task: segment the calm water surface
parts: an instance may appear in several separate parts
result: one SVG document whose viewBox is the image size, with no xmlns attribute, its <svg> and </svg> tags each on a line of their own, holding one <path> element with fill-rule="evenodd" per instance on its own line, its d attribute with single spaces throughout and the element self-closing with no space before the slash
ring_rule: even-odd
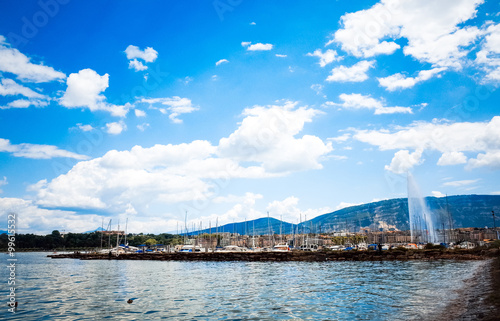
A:
<svg viewBox="0 0 500 321">
<path fill-rule="evenodd" d="M 15 315 L 7 311 L 8 272 L 5 254 L 4 267 L 0 273 L 3 285 L 0 290 L 4 308 L 0 313 L 10 320 L 150 320 L 168 319 L 187 320 L 430 320 L 458 295 L 457 291 L 464 286 L 464 280 L 471 277 L 474 271 L 486 263 L 477 261 L 465 262 L 444 261 L 434 262 L 323 262 L 319 263 L 299 262 L 187 262 L 133 261 L 84 261 L 69 259 L 54 260 L 46 257 L 47 253 L 18 253 L 16 277 L 18 309 Z M 135 301 L 131 304 L 125 302 L 130 298 Z"/>
</svg>

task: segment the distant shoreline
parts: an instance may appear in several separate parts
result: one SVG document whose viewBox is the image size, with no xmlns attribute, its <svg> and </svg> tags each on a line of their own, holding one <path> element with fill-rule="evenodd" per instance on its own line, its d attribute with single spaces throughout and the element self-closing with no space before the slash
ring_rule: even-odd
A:
<svg viewBox="0 0 500 321">
<path fill-rule="evenodd" d="M 213 252 L 181 253 L 136 253 L 115 255 L 91 253 L 74 253 L 47 255 L 55 259 L 69 258 L 73 259 L 90 260 L 145 260 L 168 261 L 260 261 L 264 262 L 283 261 L 303 261 L 308 262 L 343 261 L 395 261 L 422 260 L 426 261 L 443 259 L 448 260 L 480 260 L 489 259 L 500 256 L 500 249 L 476 250 L 397 250 L 379 251 L 318 251 L 314 252 L 304 251 L 274 252 Z"/>
</svg>

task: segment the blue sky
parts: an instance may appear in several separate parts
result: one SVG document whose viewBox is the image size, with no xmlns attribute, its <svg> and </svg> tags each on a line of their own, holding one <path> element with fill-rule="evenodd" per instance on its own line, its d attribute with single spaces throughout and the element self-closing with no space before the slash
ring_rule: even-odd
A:
<svg viewBox="0 0 500 321">
<path fill-rule="evenodd" d="M 17 212 L 19 233 L 48 233 L 54 229 L 76 232 L 91 230 L 112 219 L 115 225 L 128 219 L 128 231 L 157 233 L 176 230 L 187 210 L 189 224 L 215 225 L 270 215 L 293 223 L 351 205 L 406 196 L 406 173 L 411 170 L 425 195 L 500 194 L 500 92 L 500 5 L 494 1 L 368 1 L 352 3 L 345 1 L 201 1 L 194 3 L 183 1 L 121 2 L 44 0 L 0 2 L 0 209 L 4 228 L 8 212 Z"/>
</svg>

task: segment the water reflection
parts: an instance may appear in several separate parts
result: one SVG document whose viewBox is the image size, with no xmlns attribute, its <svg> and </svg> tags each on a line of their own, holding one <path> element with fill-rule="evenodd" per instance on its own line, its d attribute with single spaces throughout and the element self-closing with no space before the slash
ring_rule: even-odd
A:
<svg viewBox="0 0 500 321">
<path fill-rule="evenodd" d="M 428 319 L 443 309 L 445 305 L 456 297 L 456 291 L 463 283 L 484 262 L 456 262 L 448 261 L 426 262 L 324 262 L 318 263 L 296 262 L 171 262 L 149 261 L 83 261 L 67 259 L 53 260 L 45 257 L 44 253 L 18 253 L 19 264 L 17 271 L 17 298 L 19 306 L 16 314 L 10 316 L 12 320 L 103 320 L 108 319 L 131 320 L 158 320 L 167 318 L 197 320 L 292 320 L 334 320 L 343 319 L 372 320 L 413 320 Z M 8 269 L 2 269 L 1 276 L 6 281 Z M 7 295 L 7 288 L 3 286 L 0 295 Z M 127 303 L 128 298 L 134 300 L 132 304 Z"/>
</svg>

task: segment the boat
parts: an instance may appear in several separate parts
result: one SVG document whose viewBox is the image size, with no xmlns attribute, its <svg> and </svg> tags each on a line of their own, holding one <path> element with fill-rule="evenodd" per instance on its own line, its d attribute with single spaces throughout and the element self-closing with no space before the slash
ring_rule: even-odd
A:
<svg viewBox="0 0 500 321">
<path fill-rule="evenodd" d="M 246 248 L 234 245 L 228 245 L 224 247 L 221 249 L 216 250 L 219 252 L 246 252 L 249 250 Z"/>
<path fill-rule="evenodd" d="M 204 249 L 203 249 L 199 246 L 189 245 L 183 245 L 179 250 L 178 252 L 184 253 L 201 252 L 203 251 L 204 253 Z M 194 252 L 193 250 L 194 248 Z"/>
<path fill-rule="evenodd" d="M 289 246 L 286 244 L 278 244 L 274 246 L 271 251 L 274 252 L 287 252 L 291 250 Z"/>
<path fill-rule="evenodd" d="M 308 244 L 304 245 L 301 245 L 299 249 L 303 251 L 317 251 L 318 249 L 318 245 L 314 244 Z"/>
</svg>

